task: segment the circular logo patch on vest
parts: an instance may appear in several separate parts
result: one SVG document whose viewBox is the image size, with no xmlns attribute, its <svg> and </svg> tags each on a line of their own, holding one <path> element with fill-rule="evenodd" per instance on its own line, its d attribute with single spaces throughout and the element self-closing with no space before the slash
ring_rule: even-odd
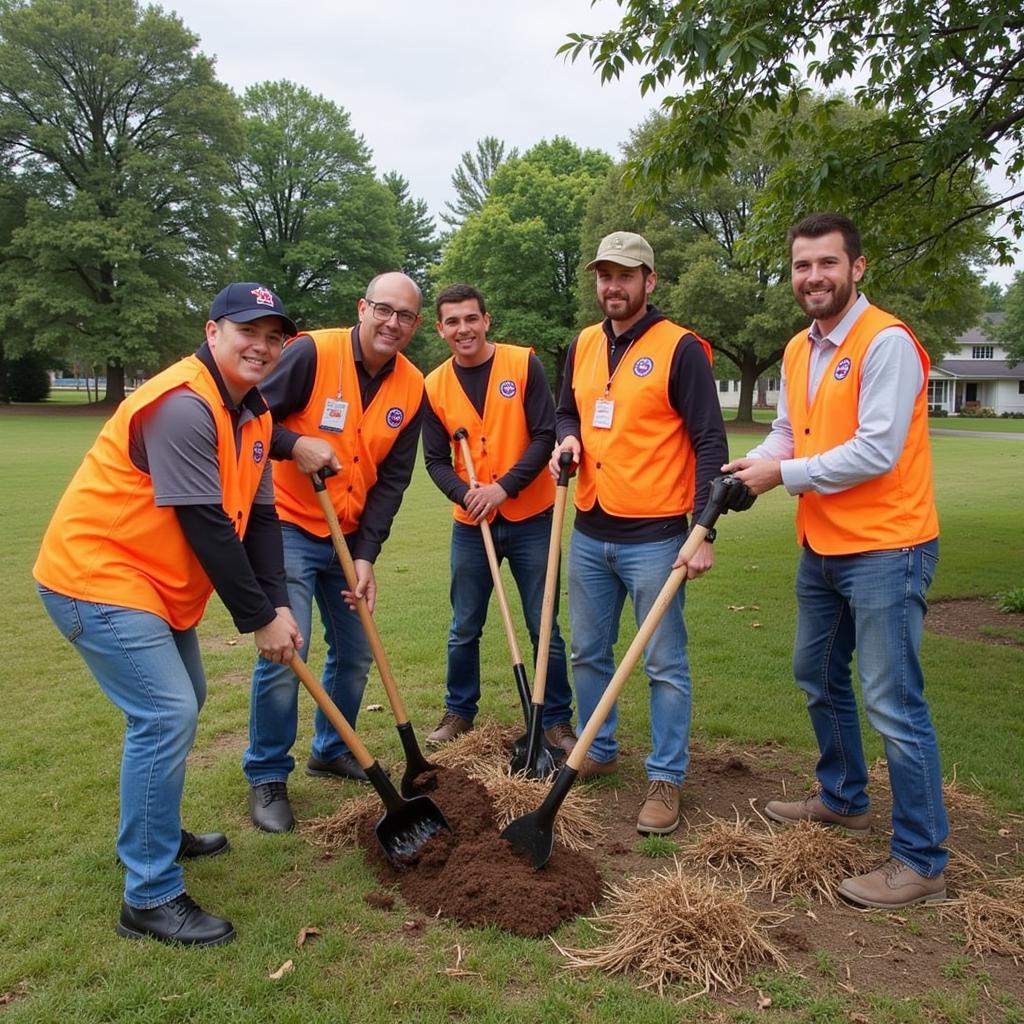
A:
<svg viewBox="0 0 1024 1024">
<path fill-rule="evenodd" d="M 252 454 L 254 463 L 258 465 L 262 462 L 265 454 L 264 445 L 262 441 L 257 440 L 253 445 Z"/>
<path fill-rule="evenodd" d="M 499 392 L 503 397 L 511 399 L 515 397 L 517 392 L 517 387 L 515 381 L 511 380 L 503 380 L 499 386 Z"/>
<path fill-rule="evenodd" d="M 851 359 L 845 356 L 837 365 L 834 371 L 834 378 L 839 381 L 840 381 L 846 378 L 850 372 L 852 365 Z"/>
<path fill-rule="evenodd" d="M 404 414 L 403 410 L 397 407 L 391 407 L 386 414 L 386 421 L 389 426 L 395 429 L 400 427 L 404 420 Z"/>
<path fill-rule="evenodd" d="M 650 374 L 654 368 L 654 363 L 652 359 L 645 356 L 637 359 L 633 366 L 633 373 L 638 377 L 643 378 Z"/>
</svg>

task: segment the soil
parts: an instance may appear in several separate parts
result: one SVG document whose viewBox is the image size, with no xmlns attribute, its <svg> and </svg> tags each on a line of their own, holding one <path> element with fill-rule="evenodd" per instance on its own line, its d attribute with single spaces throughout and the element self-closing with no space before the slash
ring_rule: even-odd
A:
<svg viewBox="0 0 1024 1024">
<path fill-rule="evenodd" d="M 415 856 L 397 868 L 387 860 L 375 832 L 378 814 L 362 819 L 357 838 L 382 883 L 396 885 L 406 901 L 429 916 L 445 916 L 465 926 L 493 925 L 519 935 L 538 938 L 551 932 L 563 922 L 586 912 L 599 898 L 603 883 L 591 857 L 556 848 L 543 871 L 536 871 L 500 837 L 493 803 L 485 787 L 457 767 L 426 773 L 416 781 L 441 810 L 452 829 L 429 838 Z"/>
<path fill-rule="evenodd" d="M 426 917 L 445 916 L 465 926 L 493 925 L 523 935 L 542 936 L 576 915 L 601 913 L 601 884 L 672 868 L 672 859 L 644 856 L 634 820 L 646 789 L 642 751 L 620 750 L 620 772 L 588 789 L 599 802 L 605 834 L 588 855 L 570 854 L 556 846 L 550 863 L 538 872 L 517 858 L 497 834 L 491 803 L 482 785 L 456 769 L 440 770 L 432 795 L 457 834 L 431 839 L 413 866 L 397 870 L 384 857 L 373 831 L 376 815 L 361 823 L 360 843 L 383 885 L 393 887 Z M 828 981 L 853 995 L 876 992 L 898 1000 L 938 989 L 961 991 L 965 981 L 976 977 L 993 1001 L 1004 992 L 1024 1002 L 1024 970 L 1007 957 L 973 955 L 964 949 L 962 923 L 954 916 L 943 916 L 936 907 L 913 907 L 897 913 L 858 910 L 840 901 L 835 905 L 779 896 L 774 904 L 765 892 L 747 896 L 753 906 L 789 915 L 771 934 L 787 958 L 789 970 L 811 981 Z M 807 756 L 782 747 L 695 746 L 681 804 L 683 822 L 672 839 L 679 850 L 693 839 L 692 829 L 715 818 L 733 821 L 738 817 L 765 828 L 759 813 L 764 801 L 779 796 L 798 798 L 811 790 L 814 764 Z M 1006 815 L 996 818 L 977 794 L 960 789 L 950 803 L 948 895 L 951 900 L 980 877 L 1019 875 L 1024 869 L 1024 816 Z M 885 780 L 873 784 L 872 832 L 866 840 L 881 862 L 887 858 L 891 804 Z M 732 994 L 719 992 L 715 1000 L 728 1007 L 755 1009 L 758 997 L 757 988 L 749 987 Z"/>
<path fill-rule="evenodd" d="M 993 600 L 984 598 L 962 598 L 931 601 L 925 621 L 925 629 L 934 633 L 991 644 L 1024 647 L 1024 612 L 1002 612 Z"/>
</svg>

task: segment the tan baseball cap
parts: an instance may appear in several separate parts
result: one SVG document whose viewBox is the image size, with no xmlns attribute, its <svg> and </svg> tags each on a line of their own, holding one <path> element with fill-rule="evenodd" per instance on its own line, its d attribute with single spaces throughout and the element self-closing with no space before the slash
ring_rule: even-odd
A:
<svg viewBox="0 0 1024 1024">
<path fill-rule="evenodd" d="M 585 271 L 593 271 L 598 262 L 605 261 L 628 267 L 637 267 L 644 264 L 654 271 L 654 254 L 651 246 L 644 237 L 636 233 L 620 231 L 605 236 L 601 241 L 595 258 L 585 266 Z"/>
</svg>

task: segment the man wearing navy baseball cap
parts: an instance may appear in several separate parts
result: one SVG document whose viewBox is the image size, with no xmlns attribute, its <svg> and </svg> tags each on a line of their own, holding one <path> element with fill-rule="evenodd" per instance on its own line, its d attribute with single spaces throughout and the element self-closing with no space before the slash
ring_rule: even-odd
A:
<svg viewBox="0 0 1024 1024">
<path fill-rule="evenodd" d="M 271 415 L 257 387 L 279 360 L 286 337 L 296 331 L 279 298 L 262 284 L 231 283 L 214 298 L 200 349 L 153 377 L 123 402 L 104 427 L 62 497 L 47 529 L 34 571 L 44 605 L 62 634 L 75 646 L 106 696 L 125 714 L 117 852 L 125 870 L 125 890 L 117 931 L 122 936 L 201 946 L 226 943 L 236 935 L 229 921 L 204 911 L 186 892 L 181 860 L 226 852 L 229 840 L 221 833 L 193 834 L 182 829 L 180 811 L 186 763 L 207 688 L 195 629 L 215 589 L 241 632 L 252 632 L 261 657 L 286 663 L 303 641 L 289 606 L 269 462 Z"/>
</svg>

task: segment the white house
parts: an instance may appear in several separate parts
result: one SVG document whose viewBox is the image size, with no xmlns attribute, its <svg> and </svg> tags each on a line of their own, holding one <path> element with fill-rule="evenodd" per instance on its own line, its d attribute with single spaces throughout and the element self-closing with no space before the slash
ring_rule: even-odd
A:
<svg viewBox="0 0 1024 1024">
<path fill-rule="evenodd" d="M 1006 413 L 1024 413 L 1024 362 L 1011 368 L 1006 361 L 1006 349 L 996 344 L 978 326 L 958 338 L 959 350 L 952 352 L 931 368 L 928 383 L 928 403 L 933 410 L 943 410 L 950 414 L 989 409 L 997 416 Z M 1003 314 L 990 314 L 994 321 Z"/>
</svg>

